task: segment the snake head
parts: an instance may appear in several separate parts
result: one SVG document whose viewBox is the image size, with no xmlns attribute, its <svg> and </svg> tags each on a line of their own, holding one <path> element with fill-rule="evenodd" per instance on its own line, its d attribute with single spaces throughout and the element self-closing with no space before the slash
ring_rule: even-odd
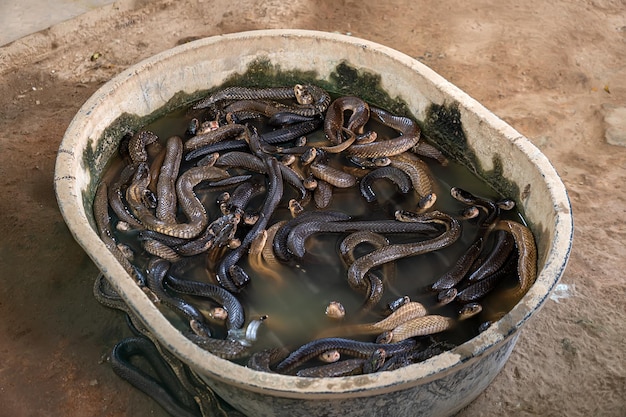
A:
<svg viewBox="0 0 626 417">
<path fill-rule="evenodd" d="M 341 353 L 337 350 L 330 350 L 323 352 L 317 357 L 322 361 L 328 363 L 332 363 L 337 362 L 341 357 Z"/>
<path fill-rule="evenodd" d="M 410 302 L 411 301 L 409 296 L 405 295 L 394 300 L 387 305 L 389 311 L 393 312 L 395 311 L 402 306 Z"/>
<path fill-rule="evenodd" d="M 386 344 L 391 343 L 391 342 L 393 338 L 393 331 L 391 330 L 387 330 L 378 335 L 376 339 L 376 343 L 381 344 Z"/>
<path fill-rule="evenodd" d="M 326 316 L 332 319 L 340 319 L 344 318 L 345 314 L 345 309 L 343 305 L 339 302 L 337 301 L 331 301 L 327 307 L 326 308 L 325 312 Z"/>
<path fill-rule="evenodd" d="M 481 312 L 482 308 L 481 304 L 475 302 L 464 305 L 460 310 L 459 313 L 459 320 L 464 320 L 475 316 Z"/>
<path fill-rule="evenodd" d="M 450 303 L 451 302 L 456 298 L 458 291 L 456 288 L 448 288 L 450 289 L 445 289 L 441 291 L 437 294 L 437 297 L 438 305 L 445 305 Z"/>
<path fill-rule="evenodd" d="M 157 206 L 157 198 L 155 194 L 151 191 L 149 189 L 145 189 L 142 193 L 141 200 L 143 204 L 147 207 L 151 209 L 155 209 Z"/>
<path fill-rule="evenodd" d="M 516 204 L 514 200 L 510 199 L 506 198 L 508 199 L 503 199 L 496 202 L 496 205 L 499 209 L 508 211 L 513 209 L 514 208 Z"/>
<path fill-rule="evenodd" d="M 378 371 L 381 368 L 385 361 L 387 356 L 385 349 L 379 348 L 373 352 L 371 356 L 367 359 L 363 366 L 363 373 L 370 373 Z"/>
<path fill-rule="evenodd" d="M 298 104 L 305 105 L 311 105 L 314 101 L 314 97 L 310 89 L 306 85 L 296 84 L 294 87 L 294 93 Z"/>
<path fill-rule="evenodd" d="M 472 194 L 469 192 L 458 187 L 451 187 L 450 192 L 451 196 L 457 200 L 466 204 L 472 204 L 476 201 L 476 197 Z"/>
</svg>

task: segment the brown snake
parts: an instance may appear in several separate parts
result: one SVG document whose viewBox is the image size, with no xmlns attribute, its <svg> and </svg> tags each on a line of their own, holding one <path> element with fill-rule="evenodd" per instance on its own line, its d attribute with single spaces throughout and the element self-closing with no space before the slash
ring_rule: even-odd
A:
<svg viewBox="0 0 626 417">
<path fill-rule="evenodd" d="M 402 323 L 392 330 L 392 334 L 391 343 L 396 343 L 405 339 L 418 336 L 425 336 L 451 329 L 456 322 L 454 319 L 448 317 L 437 315 L 425 315 L 427 316 L 417 317 Z"/>
<path fill-rule="evenodd" d="M 504 230 L 513 235 L 518 252 L 518 275 L 519 285 L 506 294 L 507 296 L 515 299 L 519 298 L 525 294 L 535 281 L 537 276 L 537 253 L 536 244 L 532 233 L 529 228 L 520 223 L 509 220 L 500 220 L 495 225 L 494 230 Z"/>
<path fill-rule="evenodd" d="M 377 266 L 405 257 L 418 255 L 441 249 L 450 245 L 458 239 L 461 231 L 461 227 L 458 221 L 440 212 L 432 212 L 426 213 L 417 217 L 427 223 L 437 223 L 445 225 L 446 230 L 440 235 L 430 240 L 409 243 L 395 244 L 389 245 L 373 251 L 355 261 L 348 270 L 348 282 L 354 288 L 358 288 L 362 286 L 364 277 L 368 271 Z"/>
<path fill-rule="evenodd" d="M 324 332 L 319 337 L 336 336 L 338 332 L 349 335 L 360 334 L 364 335 L 375 334 L 379 334 L 385 331 L 392 330 L 403 323 L 418 317 L 425 316 L 427 312 L 425 307 L 421 303 L 415 302 L 410 302 L 403 305 L 387 317 L 377 322 L 351 325 L 335 329 L 330 329 Z"/>
</svg>

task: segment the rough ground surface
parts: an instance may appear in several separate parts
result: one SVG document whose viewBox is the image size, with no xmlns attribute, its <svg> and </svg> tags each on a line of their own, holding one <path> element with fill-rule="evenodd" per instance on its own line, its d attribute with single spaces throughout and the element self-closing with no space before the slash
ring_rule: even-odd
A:
<svg viewBox="0 0 626 417">
<path fill-rule="evenodd" d="M 626 98 L 626 8 L 624 1 L 475 1 L 443 0 L 435 2 L 397 1 L 393 7 L 354 1 L 270 0 L 245 0 L 241 2 L 197 0 L 122 1 L 0 48 L 0 213 L 0 397 L 2 416 L 164 416 L 162 409 L 118 379 L 103 360 L 113 343 L 128 333 L 117 313 L 101 308 L 91 296 L 91 283 L 98 272 L 67 230 L 56 204 L 52 183 L 56 152 L 67 125 L 80 106 L 100 85 L 127 66 L 188 39 L 259 28 L 300 28 L 345 32 L 393 47 L 418 59 L 461 88 L 528 137 L 548 156 L 567 185 L 574 210 L 576 228 L 573 252 L 562 282 L 565 286 L 528 325 L 503 371 L 480 397 L 458 415 L 465 417 L 513 415 L 572 416 L 581 415 L 626 416 L 626 290 L 625 209 L 626 148 L 605 141 L 607 130 L 612 143 L 624 143 L 623 121 Z M 93 62 L 90 58 L 96 52 L 102 56 Z"/>
</svg>

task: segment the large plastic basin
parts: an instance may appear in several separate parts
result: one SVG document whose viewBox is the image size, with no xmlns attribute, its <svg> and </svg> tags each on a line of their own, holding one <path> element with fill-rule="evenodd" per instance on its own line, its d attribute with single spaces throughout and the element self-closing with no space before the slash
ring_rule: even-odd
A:
<svg viewBox="0 0 626 417">
<path fill-rule="evenodd" d="M 59 205 L 65 220 L 75 238 L 122 296 L 128 305 L 168 349 L 194 369 L 216 393 L 244 413 L 251 416 L 443 416 L 453 414 L 476 398 L 492 381 L 507 361 L 522 329 L 543 304 L 563 273 L 571 248 L 573 229 L 571 208 L 564 185 L 548 160 L 530 141 L 465 93 L 416 60 L 395 50 L 364 40 L 337 34 L 297 30 L 262 30 L 206 38 L 173 48 L 130 67 L 104 85 L 84 104 L 67 129 L 58 153 L 54 181 Z M 216 357 L 190 342 L 162 315 L 105 247 L 96 233 L 91 208 L 95 188 L 107 162 L 115 152 L 121 136 L 113 129 L 105 130 L 124 113 L 138 116 L 127 120 L 148 120 L 154 112 L 201 91 L 219 86 L 236 74 L 250 73 L 250 68 L 279 69 L 282 75 L 297 74 L 337 85 L 337 89 L 368 88 L 367 83 L 376 83 L 394 99 L 403 101 L 431 138 L 441 142 L 445 150 L 465 160 L 497 188 L 505 187 L 521 208 L 536 237 L 539 255 L 537 280 L 530 290 L 510 312 L 484 332 L 454 349 L 423 362 L 390 372 L 338 378 L 305 378 L 258 372 Z M 361 82 L 351 86 L 350 74 L 362 76 Z M 353 74 L 345 68 L 356 68 L 358 73 Z"/>
</svg>

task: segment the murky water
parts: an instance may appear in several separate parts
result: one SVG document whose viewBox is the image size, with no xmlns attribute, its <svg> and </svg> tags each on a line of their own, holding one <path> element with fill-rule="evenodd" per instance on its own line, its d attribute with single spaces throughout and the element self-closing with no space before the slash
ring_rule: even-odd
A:
<svg viewBox="0 0 626 417">
<path fill-rule="evenodd" d="M 297 346 L 312 340 L 316 334 L 338 324 L 325 316 L 324 311 L 330 301 L 340 301 L 347 311 L 345 323 L 378 321 L 382 317 L 381 312 L 386 304 L 405 295 L 424 304 L 430 313 L 456 317 L 459 306 L 456 302 L 445 306 L 436 305 L 436 294 L 428 290 L 429 285 L 436 281 L 475 240 L 478 229 L 475 221 L 462 221 L 462 236 L 454 244 L 441 250 L 395 261 L 395 276 L 385 278 L 385 293 L 379 305 L 367 314 L 360 314 L 364 296 L 352 290 L 346 279 L 347 268 L 338 254 L 339 243 L 348 233 L 314 235 L 307 242 L 307 254 L 303 259 L 272 268 L 271 275 L 251 265 L 245 256 L 239 263 L 249 274 L 251 281 L 237 296 L 244 306 L 248 321 L 263 315 L 268 316 L 255 349 L 278 346 Z M 354 220 L 393 219 L 393 213 L 398 209 L 412 210 L 417 206 L 418 198 L 414 191 L 402 195 L 391 182 L 380 180 L 373 184 L 378 198 L 375 203 L 367 203 L 356 186 L 349 189 L 335 189 L 332 202 L 328 210 L 339 210 L 350 214 Z M 436 209 L 457 217 L 466 206 L 451 197 L 449 191 L 453 186 L 462 188 L 478 196 L 496 200 L 503 197 L 498 195 L 463 166 L 451 161 L 446 167 L 424 157 L 435 179 L 434 190 L 437 195 Z M 489 314 L 483 314 L 459 324 L 452 330 L 438 335 L 439 340 L 459 344 L 477 334 L 480 323 L 493 317 L 493 313 L 512 307 L 510 300 L 504 305 L 498 305 L 498 297 L 494 295 L 485 310 Z M 144 127 L 156 133 L 164 144 L 166 138 L 175 135 L 188 138 L 185 132 L 192 115 L 183 108 Z M 215 283 L 214 272 L 207 268 L 206 254 L 184 261 L 185 278 Z M 214 189 L 201 185 L 196 188 L 196 193 L 205 206 L 211 221 L 221 215 L 216 201 L 223 191 L 233 191 L 235 187 Z M 290 186 L 285 185 L 285 194 L 279 207 L 270 220 L 269 225 L 291 218 L 287 205 L 288 199 L 297 195 Z M 119 238 L 130 245 L 136 252 L 136 264 L 147 264 L 147 258 L 139 243 L 118 232 Z M 188 301 L 205 312 L 213 305 L 209 301 L 187 296 Z M 401 234 L 389 237 L 392 243 L 414 241 L 416 236 Z M 341 155 L 331 155 L 329 163 L 341 165 L 351 164 Z M 308 135 L 309 143 L 324 142 L 323 131 Z M 261 210 L 263 196 L 251 201 L 249 211 Z M 504 214 L 505 218 L 520 219 L 518 211 L 513 210 Z M 396 135 L 378 126 L 370 126 L 376 128 L 381 136 Z M 194 160 L 181 164 L 181 172 L 196 164 Z M 177 325 L 186 328 L 186 324 L 175 316 L 168 314 Z M 218 327 L 214 333 L 215 337 L 223 337 L 226 332 Z M 238 236 L 242 237 L 248 227 L 240 226 Z M 255 180 L 266 181 L 263 175 L 255 174 Z M 256 124 L 262 130 L 268 127 Z M 314 207 L 312 200 L 307 209 Z"/>
</svg>

